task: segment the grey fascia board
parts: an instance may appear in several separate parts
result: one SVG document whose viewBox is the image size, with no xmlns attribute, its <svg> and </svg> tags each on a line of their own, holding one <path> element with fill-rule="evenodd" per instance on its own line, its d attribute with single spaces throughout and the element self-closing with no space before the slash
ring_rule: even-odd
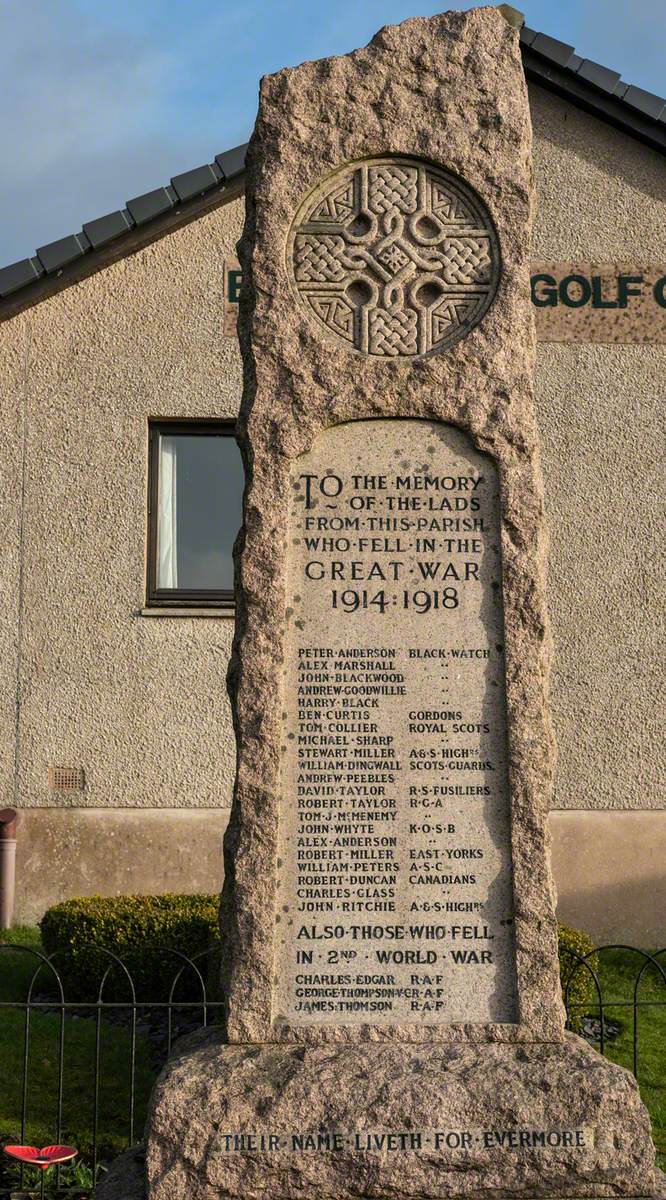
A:
<svg viewBox="0 0 666 1200">
<path fill-rule="evenodd" d="M 180 174 L 171 179 L 171 185 L 181 201 L 186 201 L 204 193 L 219 185 L 224 179 L 221 169 L 215 164 L 206 164 L 202 166 Z"/>
<path fill-rule="evenodd" d="M 55 241 L 37 249 L 37 256 L 48 275 L 54 273 L 78 258 L 91 248 L 91 243 L 85 233 L 81 232 Z"/>
<path fill-rule="evenodd" d="M 247 143 L 220 154 L 216 155 L 215 162 L 223 174 L 225 181 L 230 181 L 242 174 L 245 168 L 245 161 L 247 149 Z"/>
<path fill-rule="evenodd" d="M 139 226 L 173 208 L 178 202 L 177 193 L 170 187 L 162 187 L 146 193 L 127 201 L 126 206 L 134 222 Z"/>
<path fill-rule="evenodd" d="M 620 83 L 610 95 L 589 83 L 579 74 L 573 73 L 557 65 L 529 47 L 524 47 L 523 64 L 526 76 L 529 81 L 545 87 L 575 105 L 648 145 L 662 155 L 666 155 L 666 124 L 655 120 L 624 102 L 622 98 L 627 86 Z"/>
<path fill-rule="evenodd" d="M 102 247 L 134 227 L 134 223 L 128 210 L 118 210 L 83 225 L 83 231 L 89 239 L 93 248 Z"/>
<path fill-rule="evenodd" d="M 542 34 L 523 27 L 521 34 L 521 42 L 532 52 L 540 55 L 545 61 L 571 73 L 606 94 L 613 96 L 626 105 L 654 121 L 662 121 L 666 113 L 666 100 L 643 89 L 623 83 L 619 73 L 587 59 L 583 59 L 575 53 L 574 48 Z"/>
<path fill-rule="evenodd" d="M 36 257 L 21 260 L 0 269 L 0 297 L 9 296 L 14 292 L 34 282 L 44 275 L 44 269 Z"/>
</svg>

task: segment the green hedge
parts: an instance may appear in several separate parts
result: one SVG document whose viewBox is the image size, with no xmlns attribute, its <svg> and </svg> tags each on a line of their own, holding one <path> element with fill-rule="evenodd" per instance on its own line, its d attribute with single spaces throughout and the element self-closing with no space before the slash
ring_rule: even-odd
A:
<svg viewBox="0 0 666 1200">
<path fill-rule="evenodd" d="M 161 896 L 133 895 L 106 898 L 98 896 L 72 899 L 50 907 L 40 922 L 42 941 L 47 954 L 57 954 L 54 963 L 62 976 L 66 1000 L 95 1000 L 110 958 L 92 947 L 103 947 L 122 958 L 130 971 L 138 997 L 144 1000 L 166 1001 L 178 966 L 178 957 L 163 950 L 175 950 L 192 957 L 214 944 L 219 946 L 219 896 L 166 894 Z M 131 991 L 121 969 L 113 966 L 104 988 L 103 999 L 129 1000 Z M 198 999 L 202 991 L 191 969 L 186 967 L 173 999 Z M 211 956 L 196 961 L 204 979 L 215 980 L 220 954 L 215 954 L 216 963 L 211 965 Z M 162 951 L 147 951 L 146 947 L 164 947 Z"/>
<path fill-rule="evenodd" d="M 586 1013 L 588 1006 L 593 1008 L 598 999 L 593 979 L 589 970 L 574 957 L 591 955 L 586 960 L 593 972 L 598 973 L 599 965 L 598 955 L 594 952 L 594 941 L 585 933 L 558 922 L 558 943 L 560 975 L 563 997 L 568 984 L 568 1002 L 571 1009 L 569 1027 L 576 1032 L 580 1031 L 581 1019 Z"/>
<path fill-rule="evenodd" d="M 146 949 L 152 946 L 176 950 L 191 957 L 211 946 L 219 947 L 218 895 L 161 895 L 77 898 L 55 905 L 46 912 L 40 924 L 43 945 L 47 954 L 57 954 L 55 963 L 62 977 L 67 1000 L 96 1000 L 101 980 L 111 960 L 90 946 L 104 947 L 124 959 L 132 976 L 138 997 L 145 1000 L 166 1000 L 177 968 L 177 956 Z M 594 944 L 587 934 L 558 923 L 560 975 L 563 991 L 570 977 L 569 999 L 572 1009 L 570 1026 L 577 1031 L 586 1007 L 594 1007 L 596 994 L 591 975 L 574 957 L 574 953 L 583 956 L 594 951 Z M 105 985 L 103 999 L 129 1000 L 129 986 L 119 968 L 113 968 Z M 220 957 L 217 953 L 198 962 L 203 978 L 209 981 L 208 998 L 217 998 L 217 978 Z M 191 970 L 185 969 L 174 999 L 198 998 L 199 992 Z M 593 970 L 598 970 L 598 956 L 593 954 L 588 961 Z"/>
</svg>

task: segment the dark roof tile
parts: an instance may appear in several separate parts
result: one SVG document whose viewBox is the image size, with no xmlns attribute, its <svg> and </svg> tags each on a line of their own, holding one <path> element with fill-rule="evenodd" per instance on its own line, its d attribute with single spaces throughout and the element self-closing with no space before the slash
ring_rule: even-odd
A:
<svg viewBox="0 0 666 1200">
<path fill-rule="evenodd" d="M 574 53 L 574 47 L 559 41 L 539 32 L 531 44 L 531 49 L 554 62 L 561 67 L 567 67 L 571 58 Z"/>
<path fill-rule="evenodd" d="M 85 233 L 81 232 L 55 241 L 37 249 L 37 255 L 47 274 L 54 273 L 81 256 L 91 248 L 91 243 Z"/>
<path fill-rule="evenodd" d="M 242 174 L 245 166 L 245 161 L 247 148 L 247 144 L 243 144 L 221 154 L 216 155 L 215 161 L 223 174 L 225 181 L 229 181 Z"/>
<path fill-rule="evenodd" d="M 178 198 L 172 187 L 162 187 L 127 201 L 127 208 L 136 224 L 140 225 L 169 210 L 178 202 Z"/>
<path fill-rule="evenodd" d="M 93 248 L 97 248 L 105 245 L 132 228 L 134 223 L 128 211 L 124 210 L 111 213 L 83 225 L 83 231 L 88 237 Z"/>
<path fill-rule="evenodd" d="M 183 173 L 172 178 L 171 184 L 180 201 L 185 201 L 202 194 L 219 184 L 222 179 L 222 173 L 216 164 L 206 165 Z"/>
<path fill-rule="evenodd" d="M 44 274 L 44 269 L 37 258 L 27 258 L 0 269 L 0 296 L 7 296 L 33 282 Z"/>
<path fill-rule="evenodd" d="M 538 35 L 536 31 L 524 25 L 520 31 L 520 42 L 524 45 L 531 46 L 535 39 Z"/>
<path fill-rule="evenodd" d="M 623 98 L 625 103 L 655 120 L 659 119 L 666 106 L 666 101 L 662 98 L 650 92 L 634 86 L 629 86 Z"/>
<path fill-rule="evenodd" d="M 620 79 L 620 74 L 591 60 L 585 59 L 577 70 L 577 75 L 601 90 L 612 94 Z"/>
</svg>

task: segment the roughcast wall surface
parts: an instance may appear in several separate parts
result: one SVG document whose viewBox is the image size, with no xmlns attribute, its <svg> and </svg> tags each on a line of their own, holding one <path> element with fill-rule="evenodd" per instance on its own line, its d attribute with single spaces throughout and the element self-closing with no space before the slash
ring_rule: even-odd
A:
<svg viewBox="0 0 666 1200">
<path fill-rule="evenodd" d="M 0 805 L 45 808 L 104 808 L 227 809 L 230 800 L 235 752 L 225 685 L 233 622 L 222 618 L 147 618 L 139 615 L 144 604 L 148 418 L 235 416 L 240 398 L 240 358 L 235 340 L 222 337 L 222 263 L 234 250 L 243 223 L 242 201 L 233 201 L 28 310 L 0 327 L 3 428 L 0 470 L 0 527 L 4 551 L 0 577 L 4 619 L 0 626 Z M 554 808 L 575 810 L 635 810 L 637 819 L 622 833 L 638 886 L 653 879 L 647 848 L 651 826 L 640 810 L 663 809 L 663 756 L 660 738 L 658 536 L 655 521 L 663 485 L 661 437 L 666 347 L 545 344 L 538 346 L 536 391 L 551 542 L 549 598 L 555 642 L 553 713 L 559 749 Z M 538 206 L 533 254 L 538 259 L 653 262 L 666 260 L 666 165 L 656 153 L 539 88 L 530 87 Z M 141 849 L 174 891 L 186 888 L 184 860 L 158 839 Z M 84 767 L 86 789 L 68 796 L 49 790 L 48 768 L 51 763 Z M 114 891 L 119 883 L 99 855 L 97 889 Z M 592 846 L 593 828 L 581 816 L 577 837 Z M 25 856 L 22 894 L 29 894 L 35 878 Z M 666 919 L 666 896 L 654 899 Z"/>
</svg>

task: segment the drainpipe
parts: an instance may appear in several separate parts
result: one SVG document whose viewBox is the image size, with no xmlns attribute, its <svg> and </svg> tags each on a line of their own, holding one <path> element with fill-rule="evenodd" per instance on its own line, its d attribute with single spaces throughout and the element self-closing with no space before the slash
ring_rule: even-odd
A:
<svg viewBox="0 0 666 1200">
<path fill-rule="evenodd" d="M 18 812 L 12 808 L 0 809 L 0 929 L 11 929 L 13 913 L 15 886 L 16 829 L 18 821 Z"/>
</svg>

